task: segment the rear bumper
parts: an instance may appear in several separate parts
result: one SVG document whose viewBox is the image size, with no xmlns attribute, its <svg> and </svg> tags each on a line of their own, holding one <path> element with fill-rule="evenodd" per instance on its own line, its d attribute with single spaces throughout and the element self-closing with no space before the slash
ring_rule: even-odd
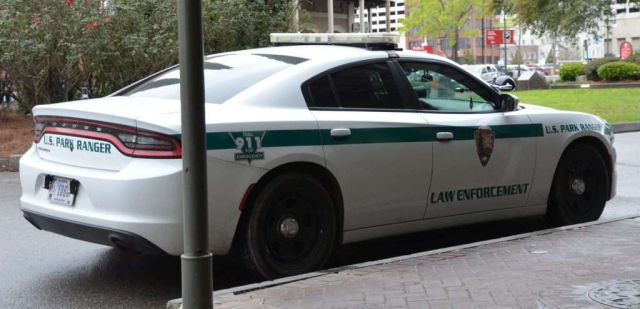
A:
<svg viewBox="0 0 640 309">
<path fill-rule="evenodd" d="M 148 254 L 163 255 L 169 254 L 163 250 L 139 235 L 125 231 L 95 226 L 83 223 L 74 222 L 23 210 L 24 218 L 38 229 L 51 232 L 76 239 L 117 248 L 127 252 L 139 252 Z"/>
<path fill-rule="evenodd" d="M 179 255 L 183 252 L 182 211 L 181 161 L 173 159 L 164 160 L 144 159 L 133 159 L 119 172 L 79 167 L 48 161 L 40 158 L 32 147 L 20 160 L 20 175 L 22 188 L 21 209 L 32 223 L 44 230 L 70 237 L 100 244 L 115 246 L 109 239 L 109 235 L 134 243 L 134 248 L 139 248 L 146 252 Z M 48 174 L 77 180 L 79 184 L 78 192 L 73 206 L 55 204 L 48 201 L 48 190 L 44 188 L 44 179 Z"/>
</svg>

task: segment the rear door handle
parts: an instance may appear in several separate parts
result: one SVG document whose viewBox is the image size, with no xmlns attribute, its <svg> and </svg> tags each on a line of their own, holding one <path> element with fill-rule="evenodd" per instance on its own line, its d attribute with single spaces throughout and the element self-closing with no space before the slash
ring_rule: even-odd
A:
<svg viewBox="0 0 640 309">
<path fill-rule="evenodd" d="M 436 138 L 437 136 L 437 139 L 442 141 L 453 140 L 454 136 L 452 132 L 438 132 Z"/>
<path fill-rule="evenodd" d="M 335 139 L 343 139 L 348 138 L 351 134 L 351 130 L 347 128 L 335 128 L 337 129 L 332 129 L 330 132 L 331 136 Z"/>
</svg>

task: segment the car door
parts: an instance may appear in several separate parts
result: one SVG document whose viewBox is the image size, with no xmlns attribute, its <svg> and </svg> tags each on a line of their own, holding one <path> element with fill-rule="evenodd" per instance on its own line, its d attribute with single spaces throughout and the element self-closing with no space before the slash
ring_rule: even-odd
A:
<svg viewBox="0 0 640 309">
<path fill-rule="evenodd" d="M 482 67 L 481 75 L 483 80 L 488 82 L 491 81 L 490 74 L 486 67 Z"/>
<path fill-rule="evenodd" d="M 414 75 L 429 76 L 424 86 L 431 89 L 427 92 L 412 92 L 423 109 L 420 113 L 431 126 L 433 145 L 433 170 L 425 218 L 432 218 L 489 211 L 526 206 L 535 166 L 536 141 L 534 137 L 542 136 L 542 128 L 540 124 L 532 124 L 524 110 L 504 112 L 500 109 L 499 94 L 473 76 L 449 63 L 435 61 L 431 62 L 402 61 L 398 64 L 410 79 Z"/>
<path fill-rule="evenodd" d="M 399 74 L 387 60 L 374 62 L 361 63 L 322 74 L 302 85 L 311 111 L 318 121 L 327 167 L 336 178 L 340 186 L 344 204 L 344 226 L 345 230 L 419 220 L 423 218 L 432 168 L 432 148 L 429 142 L 430 132 L 425 120 L 414 108 L 406 106 L 398 84 Z"/>
</svg>

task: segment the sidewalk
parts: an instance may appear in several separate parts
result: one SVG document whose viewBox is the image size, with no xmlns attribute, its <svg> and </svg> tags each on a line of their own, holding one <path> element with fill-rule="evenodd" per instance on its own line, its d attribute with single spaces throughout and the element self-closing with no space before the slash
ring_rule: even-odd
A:
<svg viewBox="0 0 640 309">
<path fill-rule="evenodd" d="M 389 307 L 412 308 L 613 308 L 602 303 L 618 304 L 614 308 L 640 308 L 640 217 L 593 223 L 565 228 L 549 230 L 464 246 L 468 248 L 450 251 L 441 250 L 397 258 L 386 264 L 366 263 L 336 270 L 305 279 L 257 290 L 251 286 L 216 292 L 214 298 L 214 308 L 376 308 Z"/>
</svg>

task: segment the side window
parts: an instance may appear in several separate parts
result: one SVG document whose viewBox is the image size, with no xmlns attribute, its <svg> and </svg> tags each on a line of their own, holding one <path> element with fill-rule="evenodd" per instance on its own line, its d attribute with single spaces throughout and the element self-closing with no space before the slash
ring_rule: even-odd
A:
<svg viewBox="0 0 640 309">
<path fill-rule="evenodd" d="M 338 106 L 335 94 L 330 83 L 328 75 L 326 75 L 313 82 L 309 86 L 309 92 L 316 107 L 338 107 Z"/>
<path fill-rule="evenodd" d="M 485 68 L 483 68 L 481 73 L 484 74 L 488 73 L 487 72 L 487 69 Z"/>
<path fill-rule="evenodd" d="M 485 112 L 495 110 L 495 103 L 497 100 L 497 95 L 467 75 L 447 65 L 427 63 L 420 63 L 400 62 L 401 65 L 416 94 L 423 109 L 428 110 L 447 112 Z"/>
<path fill-rule="evenodd" d="M 388 67 L 387 63 L 373 63 L 350 68 L 331 74 L 330 76 L 336 91 L 340 107 L 345 108 L 393 109 L 405 109 L 404 105 L 397 86 Z"/>
</svg>

